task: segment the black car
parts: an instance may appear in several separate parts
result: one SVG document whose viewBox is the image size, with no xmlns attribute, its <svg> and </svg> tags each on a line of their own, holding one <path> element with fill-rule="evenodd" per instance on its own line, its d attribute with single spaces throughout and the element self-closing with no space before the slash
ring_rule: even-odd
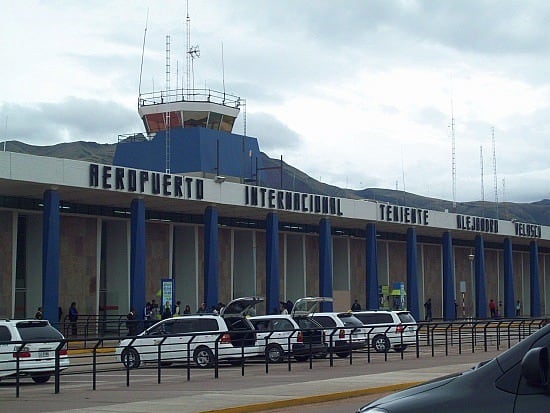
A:
<svg viewBox="0 0 550 413">
<path fill-rule="evenodd" d="M 441 411 L 448 413 L 477 413 L 497 412 L 502 413 L 535 412 L 550 412 L 549 360 L 548 356 L 550 344 L 550 324 L 546 326 L 492 360 L 480 364 L 471 370 L 460 374 L 440 378 L 432 381 L 391 395 L 372 402 L 358 410 L 358 413 L 421 413 Z"/>
</svg>

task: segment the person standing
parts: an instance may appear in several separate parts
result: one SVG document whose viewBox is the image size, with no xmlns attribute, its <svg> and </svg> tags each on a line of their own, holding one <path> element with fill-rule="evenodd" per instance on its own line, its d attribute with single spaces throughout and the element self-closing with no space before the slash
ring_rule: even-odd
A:
<svg viewBox="0 0 550 413">
<path fill-rule="evenodd" d="M 35 315 L 35 319 L 42 320 L 43 318 L 43 311 L 42 307 L 38 307 L 37 311 Z"/>
<path fill-rule="evenodd" d="M 517 300 L 515 310 L 516 310 L 515 315 L 519 317 L 521 314 L 521 304 L 520 300 Z"/>
<path fill-rule="evenodd" d="M 174 312 L 174 316 L 180 316 L 181 314 L 181 301 L 178 300 L 176 303 L 175 311 Z"/>
<path fill-rule="evenodd" d="M 187 304 L 184 309 L 184 314 L 191 314 L 191 311 L 190 306 L 191 305 Z"/>
<path fill-rule="evenodd" d="M 430 298 L 424 303 L 425 313 L 425 321 L 432 321 L 432 305 L 431 298 Z"/>
<path fill-rule="evenodd" d="M 71 332 L 73 336 L 77 336 L 77 327 L 78 313 L 75 302 L 72 302 L 68 312 L 69 314 L 69 319 L 71 327 Z"/>
<path fill-rule="evenodd" d="M 490 313 L 490 317 L 492 318 L 496 318 L 496 305 L 493 299 L 490 299 L 489 307 Z"/>
<path fill-rule="evenodd" d="M 147 302 L 145 306 L 143 311 L 144 327 L 146 328 L 150 326 L 151 324 L 150 320 L 151 320 L 152 311 L 151 304 L 150 302 Z"/>
<path fill-rule="evenodd" d="M 198 307 L 197 313 L 206 313 L 207 309 L 206 311 L 206 305 L 203 301 L 203 304 L 202 302 L 199 308 Z"/>
<path fill-rule="evenodd" d="M 171 305 L 169 301 L 166 301 L 165 305 L 162 312 L 161 317 L 162 319 L 166 319 L 172 317 L 172 312 Z"/>
<path fill-rule="evenodd" d="M 361 311 L 361 307 L 360 304 L 359 304 L 357 299 L 355 299 L 354 302 L 351 307 L 351 310 L 355 312 L 356 311 Z"/>
<path fill-rule="evenodd" d="M 134 308 L 131 308 L 130 312 L 127 315 L 127 319 L 126 324 L 128 331 L 128 336 L 135 336 L 137 332 L 136 317 L 136 313 Z"/>
</svg>

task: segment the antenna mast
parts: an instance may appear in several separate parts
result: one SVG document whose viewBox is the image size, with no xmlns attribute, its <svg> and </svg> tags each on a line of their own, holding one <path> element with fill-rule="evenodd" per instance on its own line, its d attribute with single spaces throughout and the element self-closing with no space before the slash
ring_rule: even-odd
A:
<svg viewBox="0 0 550 413">
<path fill-rule="evenodd" d="M 139 81 L 138 90 L 138 99 L 141 95 L 141 91 L 142 75 L 143 70 L 144 52 L 146 37 L 148 22 L 149 9 L 148 8 L 147 12 L 145 30 L 144 28 L 144 33 L 142 47 L 142 51 L 140 69 Z M 139 107 L 139 103 L 138 101 L 138 105 Z"/>
<path fill-rule="evenodd" d="M 453 209 L 456 213 L 456 157 L 455 138 L 455 134 L 454 123 L 455 125 L 454 117 L 453 102 L 451 98 L 451 127 L 452 149 L 452 191 Z"/>
<path fill-rule="evenodd" d="M 170 162 L 171 151 L 170 146 L 170 111 L 168 110 L 164 113 L 165 131 L 165 163 L 166 173 L 169 174 L 171 169 Z M 165 98 L 167 103 L 171 100 L 169 99 L 170 91 L 170 35 L 166 35 L 166 83 Z"/>
<path fill-rule="evenodd" d="M 496 214 L 496 219 L 500 218 L 499 217 L 498 196 L 498 190 L 497 171 L 496 150 L 494 127 L 492 127 L 492 139 L 493 159 L 493 163 L 494 185 L 495 198 Z"/>
<path fill-rule="evenodd" d="M 481 201 L 484 202 L 484 177 L 483 158 L 483 150 L 481 144 L 480 147 L 480 159 L 481 179 Z"/>
<path fill-rule="evenodd" d="M 192 88 L 194 91 L 194 70 L 193 66 L 194 59 L 200 57 L 199 45 L 191 46 L 190 35 L 190 30 L 189 1 L 187 0 L 187 6 L 186 29 L 186 83 L 187 95 L 189 99 L 191 87 L 191 79 L 192 81 Z"/>
</svg>

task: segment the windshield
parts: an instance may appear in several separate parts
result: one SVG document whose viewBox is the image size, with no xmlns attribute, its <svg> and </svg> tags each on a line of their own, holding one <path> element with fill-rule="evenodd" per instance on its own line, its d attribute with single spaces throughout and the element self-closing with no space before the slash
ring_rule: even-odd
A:
<svg viewBox="0 0 550 413">
<path fill-rule="evenodd" d="M 57 340 L 63 338 L 60 332 L 50 325 L 45 321 L 30 321 L 28 322 L 21 322 L 16 324 L 16 327 L 20 335 L 22 340 Z"/>
</svg>

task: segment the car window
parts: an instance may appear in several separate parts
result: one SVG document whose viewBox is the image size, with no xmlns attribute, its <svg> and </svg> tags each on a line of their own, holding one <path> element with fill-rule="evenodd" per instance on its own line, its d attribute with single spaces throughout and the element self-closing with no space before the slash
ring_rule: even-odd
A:
<svg viewBox="0 0 550 413">
<path fill-rule="evenodd" d="M 327 316 L 320 316 L 316 315 L 313 319 L 320 323 L 323 327 L 335 327 L 336 325 L 336 323 L 331 317 Z"/>
<path fill-rule="evenodd" d="M 198 326 L 194 330 L 204 332 L 209 331 L 217 331 L 219 330 L 219 326 L 217 320 L 213 318 L 200 318 L 198 321 Z"/>
<path fill-rule="evenodd" d="M 193 320 L 189 319 L 181 319 L 183 320 L 178 320 L 172 323 L 171 322 L 172 330 L 172 334 L 180 334 L 193 332 Z"/>
<path fill-rule="evenodd" d="M 416 323 L 416 321 L 412 315 L 408 312 L 402 312 L 404 313 L 399 313 L 397 314 L 402 323 Z"/>
<path fill-rule="evenodd" d="M 376 314 L 355 314 L 355 317 L 362 321 L 362 323 L 366 325 L 369 324 L 378 324 L 379 322 Z"/>
<path fill-rule="evenodd" d="M 37 340 L 41 339 L 48 340 L 62 339 L 62 336 L 60 332 L 46 322 L 39 322 L 32 321 L 28 322 L 17 322 L 16 327 L 22 340 Z"/>
<path fill-rule="evenodd" d="M 358 319 L 354 316 L 350 314 L 338 314 L 338 316 L 343 322 L 345 327 L 362 327 L 363 323 Z"/>
<path fill-rule="evenodd" d="M 256 320 L 252 319 L 251 322 L 254 326 L 256 330 L 261 331 L 266 331 L 268 328 L 269 320 Z"/>
<path fill-rule="evenodd" d="M 0 326 L 0 342 L 7 342 L 11 341 L 11 334 L 9 330 L 6 326 Z"/>
<path fill-rule="evenodd" d="M 294 330 L 294 327 L 290 321 L 285 319 L 274 319 L 276 320 L 272 320 L 272 330 L 275 331 L 285 331 Z"/>
<path fill-rule="evenodd" d="M 301 329 L 318 329 L 323 327 L 317 322 L 316 321 L 309 318 L 297 318 L 299 319 L 295 319 Z"/>
</svg>

